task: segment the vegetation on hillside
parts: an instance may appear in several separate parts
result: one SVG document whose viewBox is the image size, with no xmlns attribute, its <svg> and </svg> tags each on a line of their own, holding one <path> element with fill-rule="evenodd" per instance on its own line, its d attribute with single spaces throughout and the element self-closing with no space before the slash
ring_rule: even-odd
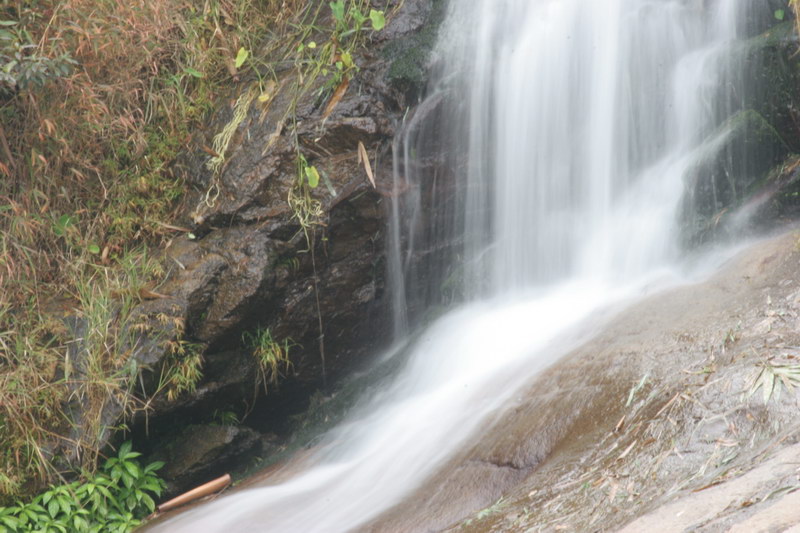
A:
<svg viewBox="0 0 800 533">
<path fill-rule="evenodd" d="M 330 78 L 324 89 L 331 95 L 356 68 L 348 48 L 337 48 L 340 40 L 355 46 L 361 28 L 383 26 L 383 12 L 369 9 L 369 0 L 311 2 L 301 0 L 17 0 L 0 0 L 0 502 L 31 491 L 59 474 L 52 445 L 65 435 L 94 435 L 68 444 L 75 454 L 71 467 L 93 468 L 108 431 L 100 417 L 106 402 L 117 402 L 128 412 L 146 407 L 131 389 L 137 369 L 129 357 L 136 325 L 127 323 L 133 306 L 156 291 L 167 273 L 154 251 L 181 231 L 173 219 L 185 187 L 173 164 L 211 108 L 241 80 L 252 80 L 263 97 L 281 70 L 296 69 L 302 84 L 296 90 L 308 90 L 314 77 L 323 73 Z M 198 379 L 198 353 L 179 349 L 174 360 L 177 368 L 192 367 L 189 381 Z M 297 163 L 311 187 L 315 169 Z M 191 388 L 191 384 L 179 381 L 170 395 Z M 79 421 L 65 405 L 79 405 L 82 413 Z M 322 31 L 323 20 L 334 27 Z M 80 423 L 84 431 L 69 431 Z"/>
</svg>

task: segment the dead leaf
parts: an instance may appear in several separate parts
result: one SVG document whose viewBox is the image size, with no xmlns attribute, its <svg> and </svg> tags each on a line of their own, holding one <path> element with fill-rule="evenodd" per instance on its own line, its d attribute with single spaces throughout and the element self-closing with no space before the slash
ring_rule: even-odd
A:
<svg viewBox="0 0 800 533">
<path fill-rule="evenodd" d="M 169 298 L 169 296 L 149 290 L 149 289 L 143 287 L 139 289 L 139 297 L 144 300 L 153 299 L 164 299 Z"/>
<path fill-rule="evenodd" d="M 211 156 L 217 158 L 221 156 L 215 151 L 211 148 L 205 145 L 204 144 L 201 148 L 204 152 Z"/>
<path fill-rule="evenodd" d="M 239 78 L 238 74 L 238 70 L 236 69 L 234 59 L 230 57 L 226 57 L 224 61 L 225 62 L 225 66 L 228 71 L 230 75 L 234 80 L 238 80 Z"/>
<path fill-rule="evenodd" d="M 613 503 L 619 489 L 619 485 L 616 481 L 610 480 L 611 488 L 611 490 L 609 496 L 609 503 Z"/>
<path fill-rule="evenodd" d="M 618 461 L 623 459 L 630 453 L 637 443 L 638 442 L 636 439 L 635 441 L 631 443 L 629 447 L 617 458 Z"/>
<path fill-rule="evenodd" d="M 324 111 L 322 118 L 323 122 L 327 119 L 341 100 L 346 92 L 349 86 L 349 77 L 345 76 L 342 81 L 336 89 L 331 97 L 329 102 Z"/>
<path fill-rule="evenodd" d="M 377 188 L 372 169 L 370 164 L 369 157 L 363 142 L 359 141 L 358 146 L 358 155 L 359 163 L 363 163 L 365 171 L 369 180 L 373 187 L 373 188 Z"/>
</svg>

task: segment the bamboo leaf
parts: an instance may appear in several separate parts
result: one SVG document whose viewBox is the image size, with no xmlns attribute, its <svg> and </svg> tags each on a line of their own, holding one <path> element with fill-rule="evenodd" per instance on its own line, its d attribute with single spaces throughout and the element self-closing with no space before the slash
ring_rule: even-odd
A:
<svg viewBox="0 0 800 533">
<path fill-rule="evenodd" d="M 184 72 L 189 75 L 196 78 L 202 78 L 205 76 L 201 72 L 193 68 L 189 67 L 184 67 Z"/>
<path fill-rule="evenodd" d="M 323 122 L 327 119 L 333 111 L 336 106 L 341 100 L 346 92 L 349 86 L 349 78 L 346 76 L 344 76 L 343 80 L 336 89 L 331 97 L 331 98 L 323 113 Z"/>
<path fill-rule="evenodd" d="M 762 391 L 765 405 L 769 400 L 772 395 L 774 387 L 775 381 L 775 374 L 771 371 L 769 369 L 765 369 L 762 375 L 763 384 L 762 385 L 763 389 Z"/>
<path fill-rule="evenodd" d="M 359 161 L 363 163 L 365 171 L 370 182 L 374 188 L 376 188 L 376 184 L 371 166 L 367 152 L 363 142 L 359 141 L 358 146 L 358 153 Z"/>
</svg>

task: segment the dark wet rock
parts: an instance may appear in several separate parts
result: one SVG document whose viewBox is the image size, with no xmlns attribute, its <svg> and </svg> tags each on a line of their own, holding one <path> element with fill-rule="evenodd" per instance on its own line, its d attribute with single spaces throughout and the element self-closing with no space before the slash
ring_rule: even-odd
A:
<svg viewBox="0 0 800 533">
<path fill-rule="evenodd" d="M 773 26 L 774 21 L 764 20 L 760 25 L 768 27 L 762 33 L 743 44 L 741 49 L 734 51 L 742 57 L 739 71 L 732 74 L 746 80 L 744 94 L 732 95 L 742 109 L 720 128 L 713 140 L 699 149 L 699 162 L 691 173 L 683 208 L 685 242 L 692 246 L 713 239 L 722 239 L 758 228 L 769 227 L 797 212 L 800 205 L 793 176 L 795 159 L 793 155 L 800 150 L 800 63 L 797 56 L 798 42 L 793 20 Z"/>
<path fill-rule="evenodd" d="M 736 231 L 734 213 L 748 201 L 758 201 L 759 196 L 763 195 L 770 171 L 785 160 L 790 150 L 779 133 L 761 114 L 751 109 L 738 113 L 723 125 L 705 149 L 707 153 L 700 164 L 692 171 L 693 183 L 688 184 L 688 191 L 684 201 L 686 207 L 691 213 L 691 218 L 696 226 L 689 230 L 693 240 L 702 242 L 727 231 Z"/>
<path fill-rule="evenodd" d="M 165 479 L 169 480 L 166 496 L 173 496 L 201 484 L 238 465 L 244 460 L 254 457 L 262 451 L 262 440 L 260 435 L 251 429 L 229 425 L 206 424 L 188 426 L 166 438 L 163 445 L 151 459 L 164 461 L 165 465 L 160 473 Z"/>
<path fill-rule="evenodd" d="M 391 30 L 387 34 L 391 40 L 383 50 L 383 55 L 391 61 L 387 76 L 389 83 L 396 91 L 414 98 L 418 97 L 424 88 L 427 78 L 428 63 L 432 49 L 435 43 L 439 28 L 444 18 L 446 7 L 445 0 L 434 0 L 430 2 L 419 2 L 405 10 Z"/>
<path fill-rule="evenodd" d="M 175 237 L 164 252 L 171 274 L 158 291 L 166 297 L 146 302 L 136 309 L 137 321 L 147 325 L 137 339 L 135 351 L 145 390 L 151 394 L 161 386 L 166 367 L 182 357 L 164 349 L 169 342 L 189 342 L 203 350 L 203 377 L 195 389 L 170 402 L 160 395 L 151 402 L 151 410 L 135 419 L 132 430 L 137 446 L 155 458 L 165 439 L 172 439 L 177 428 L 193 424 L 215 434 L 208 439 L 222 443 L 222 430 L 208 425 L 221 413 L 241 420 L 254 410 L 268 414 L 245 419 L 252 429 L 239 428 L 246 445 L 232 445 L 220 460 L 216 443 L 208 452 L 199 452 L 164 473 L 168 478 L 195 479 L 219 470 L 229 457 L 250 453 L 250 429 L 271 432 L 287 417 L 305 410 L 314 391 L 326 388 L 364 363 L 367 356 L 388 343 L 390 333 L 386 292 L 386 224 L 393 187 L 392 139 L 425 82 L 423 77 L 444 1 L 407 0 L 388 5 L 387 12 L 400 8 L 355 60 L 359 67 L 341 100 L 327 113 L 327 101 L 317 90 L 330 80 L 318 79 L 317 86 L 298 97 L 296 76 L 290 71 L 280 72 L 270 100 L 263 102 L 255 97 L 256 83 L 245 81 L 228 95 L 202 132 L 198 132 L 179 166 L 191 188 L 184 200 L 180 223 L 193 232 Z M 277 386 L 259 387 L 257 362 L 244 338 L 258 328 L 270 330 L 275 341 L 289 343 L 289 362 Z M 319 206 L 313 225 L 301 226 L 302 209 L 288 200 L 298 195 L 298 152 L 319 171 L 321 181 L 305 200 Z M 214 170 L 208 150 L 215 136 L 232 123 L 237 112 L 242 119 L 231 138 L 221 166 Z M 414 83 L 396 83 L 390 72 L 413 46 Z M 372 186 L 358 154 L 361 143 L 368 153 L 376 184 Z M 296 109 L 296 120 L 289 120 L 289 109 Z"/>
</svg>

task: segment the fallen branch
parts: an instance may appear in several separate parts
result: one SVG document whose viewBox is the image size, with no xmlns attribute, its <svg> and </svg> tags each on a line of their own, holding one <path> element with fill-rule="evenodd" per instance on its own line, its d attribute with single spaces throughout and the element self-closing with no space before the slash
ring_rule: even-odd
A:
<svg viewBox="0 0 800 533">
<path fill-rule="evenodd" d="M 182 494 L 166 502 L 161 504 L 156 508 L 159 513 L 168 511 L 219 491 L 227 487 L 231 482 L 231 478 L 229 474 L 225 475 Z"/>
</svg>

